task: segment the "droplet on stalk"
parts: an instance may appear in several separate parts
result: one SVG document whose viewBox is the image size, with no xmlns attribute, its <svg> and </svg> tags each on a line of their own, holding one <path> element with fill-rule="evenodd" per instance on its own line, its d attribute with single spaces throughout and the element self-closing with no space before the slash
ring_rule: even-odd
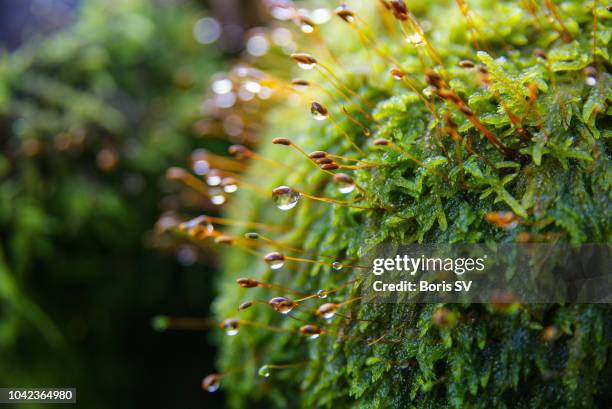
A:
<svg viewBox="0 0 612 409">
<path fill-rule="evenodd" d="M 325 120 L 328 116 L 328 111 L 324 106 L 317 102 L 312 102 L 311 107 L 311 113 L 315 119 L 320 121 Z"/>
<path fill-rule="evenodd" d="M 337 307 L 337 304 L 331 303 L 328 303 L 320 305 L 316 311 L 316 314 L 322 317 L 327 320 L 328 320 L 332 319 L 335 315 Z"/>
<path fill-rule="evenodd" d="M 268 365 L 264 365 L 260 367 L 258 371 L 258 375 L 266 378 L 270 376 L 270 370 Z"/>
<path fill-rule="evenodd" d="M 295 53 L 289 57 L 296 62 L 299 67 L 305 70 L 311 70 L 315 68 L 317 64 L 317 62 L 315 58 L 308 54 L 302 53 Z"/>
<path fill-rule="evenodd" d="M 342 4 L 336 8 L 335 13 L 346 22 L 350 24 L 354 22 L 355 18 L 354 13 L 350 10 L 349 10 L 347 5 L 343 3 L 344 4 Z"/>
<path fill-rule="evenodd" d="M 220 325 L 220 328 L 224 330 L 226 334 L 226 335 L 231 336 L 238 334 L 240 325 L 239 320 L 232 318 L 224 320 Z"/>
<path fill-rule="evenodd" d="M 390 73 L 394 79 L 398 80 L 402 80 L 405 76 L 405 73 L 400 69 L 396 67 L 395 67 L 390 70 Z"/>
<path fill-rule="evenodd" d="M 300 198 L 300 193 L 286 186 L 281 186 L 276 188 L 272 192 L 272 199 L 274 203 L 279 209 L 284 210 L 289 210 L 296 206 Z"/>
<path fill-rule="evenodd" d="M 218 390 L 220 386 L 220 382 L 221 376 L 220 374 L 209 374 L 209 375 L 205 377 L 202 381 L 201 385 L 204 390 L 208 392 L 212 393 Z"/>
<path fill-rule="evenodd" d="M 206 183 L 210 186 L 212 187 L 217 186 L 221 183 L 222 178 L 220 172 L 214 169 L 209 171 L 207 176 L 206 179 Z"/>
<path fill-rule="evenodd" d="M 304 16 L 300 16 L 298 19 L 298 23 L 302 32 L 308 34 L 309 34 L 315 31 L 316 25 L 313 21 L 308 18 Z"/>
<path fill-rule="evenodd" d="M 227 177 L 222 179 L 220 186 L 221 186 L 224 192 L 229 193 L 233 193 L 237 191 L 238 189 L 238 185 L 236 179 L 232 177 Z"/>
<path fill-rule="evenodd" d="M 289 299 L 284 297 L 274 297 L 267 302 L 276 311 L 282 314 L 287 314 L 292 311 L 295 307 L 297 305 L 295 301 Z"/>
<path fill-rule="evenodd" d="M 351 177 L 345 174 L 341 173 L 334 174 L 334 180 L 338 187 L 338 191 L 343 194 L 348 194 L 354 191 L 355 187 L 355 183 Z"/>
<path fill-rule="evenodd" d="M 269 265 L 271 269 L 275 270 L 279 269 L 283 267 L 285 263 L 285 256 L 282 254 L 278 252 L 273 252 L 266 254 L 264 257 L 264 261 Z"/>
<path fill-rule="evenodd" d="M 315 325 L 309 324 L 308 324 L 299 328 L 300 333 L 306 335 L 311 339 L 315 339 L 319 337 L 322 333 L 321 329 Z"/>
</svg>

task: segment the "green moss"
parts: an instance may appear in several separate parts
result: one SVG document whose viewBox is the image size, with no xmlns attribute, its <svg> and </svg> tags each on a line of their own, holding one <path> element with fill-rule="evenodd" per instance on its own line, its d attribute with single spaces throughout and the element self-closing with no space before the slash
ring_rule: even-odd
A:
<svg viewBox="0 0 612 409">
<path fill-rule="evenodd" d="M 355 261 L 379 243 L 513 241 L 528 234 L 537 241 L 552 237 L 575 243 L 610 242 L 611 185 L 609 111 L 611 77 L 608 73 L 609 12 L 599 3 L 596 60 L 592 61 L 592 1 L 565 1 L 557 5 L 572 40 L 565 43 L 544 16 L 545 7 L 539 8 L 537 22 L 518 1 L 469 1 L 478 30 L 474 32 L 484 51 L 477 52 L 455 2 L 420 2 L 411 4 L 419 20 L 432 23 L 428 36 L 443 60 L 445 69 L 436 68 L 486 127 L 515 154 L 502 155 L 453 104 L 434 97 L 437 120 L 417 96 L 389 75 L 389 64 L 359 42 L 354 30 L 338 19 L 322 30 L 343 63 L 342 78 L 375 108 L 369 110 L 378 123 L 369 122 L 337 95 L 334 101 L 322 100 L 333 116 L 366 153 L 358 157 L 340 131 L 329 122 L 315 123 L 309 115 L 307 98 L 297 106 L 284 102 L 268 111 L 259 154 L 287 164 L 287 168 L 274 170 L 254 161 L 246 177 L 267 191 L 284 184 L 306 193 L 343 200 L 330 177 L 288 147 L 270 144 L 271 137 L 288 137 L 307 151 L 321 150 L 382 164 L 375 168 L 350 172 L 368 196 L 364 202 L 377 210 L 354 209 L 301 199 L 297 207 L 284 213 L 273 206 L 270 199 L 242 191 L 227 213 L 237 219 L 292 226 L 289 232 L 274 238 L 309 251 L 314 260 L 328 256 Z M 489 305 L 446 305 L 444 311 L 456 317 L 455 326 L 435 325 L 431 317 L 441 305 L 378 305 L 356 302 L 349 308 L 361 321 L 342 322 L 331 334 L 309 342 L 304 336 L 245 326 L 236 337 L 220 336 L 220 370 L 243 369 L 222 380 L 232 408 L 256 401 L 264 407 L 454 408 L 603 407 L 610 401 L 610 347 L 612 320 L 608 305 L 524 305 L 501 311 Z M 262 261 L 237 249 L 226 251 L 215 309 L 218 318 L 237 317 L 285 328 L 297 328 L 301 325 L 260 304 L 239 313 L 236 308 L 243 300 L 271 298 L 276 293 L 260 288 L 244 290 L 234 283 L 237 277 L 251 277 L 307 292 L 340 287 L 356 275 L 349 269 L 338 270 L 302 263 L 272 272 Z M 433 65 L 420 47 L 425 66 L 398 33 L 388 34 L 382 27 L 383 9 L 358 10 L 358 14 L 373 15 L 377 42 L 402 64 L 402 68 L 423 85 L 425 68 Z M 484 219 L 492 211 L 511 211 L 524 221 L 514 229 L 502 230 Z M 339 111 L 343 105 L 368 125 L 375 135 L 369 139 Z M 387 138 L 426 165 L 422 167 L 403 153 L 371 145 L 372 138 Z M 489 74 L 488 86 L 478 81 L 477 69 L 459 68 L 458 62 L 465 59 L 484 64 Z M 270 378 L 256 376 L 260 365 L 298 362 L 299 366 L 271 371 Z M 457 146 L 445 131 L 447 114 L 456 124 L 464 143 Z M 343 301 L 358 293 L 357 285 L 329 297 L 333 300 Z M 585 83 L 584 67 L 595 67 L 598 81 L 594 86 Z M 558 331 L 554 339 L 545 341 L 545 329 Z M 547 61 L 533 55 L 538 48 L 546 51 Z M 478 155 L 468 153 L 465 143 L 468 139 Z M 306 309 L 313 311 L 320 302 L 308 301 Z M 531 100 L 530 84 L 537 89 L 537 100 Z M 520 118 L 521 124 L 513 123 L 508 111 Z M 366 340 L 385 339 L 371 345 Z M 431 96 L 431 85 L 423 92 Z M 320 49 L 312 54 L 325 55 Z"/>
</svg>

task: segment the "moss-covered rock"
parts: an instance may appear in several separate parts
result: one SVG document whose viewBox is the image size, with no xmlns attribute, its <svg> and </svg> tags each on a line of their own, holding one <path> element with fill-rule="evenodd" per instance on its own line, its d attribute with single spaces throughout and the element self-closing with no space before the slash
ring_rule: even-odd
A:
<svg viewBox="0 0 612 409">
<path fill-rule="evenodd" d="M 312 85 L 296 100 L 283 83 L 294 68 L 278 63 L 279 55 L 261 58 L 258 64 L 269 68 L 266 84 L 279 92 L 281 102 L 266 110 L 257 154 L 284 164 L 281 168 L 254 159 L 243 178 L 267 193 L 281 184 L 312 195 L 346 201 L 364 195 L 355 205 L 367 209 L 323 203 L 302 196 L 295 208 L 283 212 L 257 190 L 241 189 L 226 213 L 228 217 L 288 227 L 287 233 L 273 235 L 275 240 L 305 250 L 312 260 L 338 259 L 356 263 L 371 247 L 383 243 L 452 243 L 533 241 L 610 242 L 611 207 L 609 38 L 611 14 L 601 2 L 575 0 L 559 2 L 505 1 L 410 1 L 413 15 L 402 10 L 403 2 L 385 1 L 354 9 L 341 9 L 348 22 L 337 19 L 316 29 L 341 63 L 337 64 L 317 41 L 298 40 L 298 51 L 306 51 L 327 64 L 344 86 L 333 88 L 325 68 L 308 72 L 308 80 L 329 90 L 328 95 Z M 337 319 L 329 325 L 311 313 L 323 302 L 342 302 L 358 294 L 357 272 L 347 266 L 339 271 L 323 264 L 289 263 L 282 269 L 272 270 L 259 258 L 237 246 L 224 250 L 224 269 L 218 280 L 219 295 L 214 308 L 219 319 L 234 317 L 244 324 L 236 337 L 219 336 L 222 383 L 232 407 L 243 407 L 255 401 L 263 407 L 456 408 L 580 408 L 607 407 L 610 403 L 612 315 L 608 305 L 524 305 L 501 309 L 491 305 L 375 305 L 355 300 L 342 311 L 354 320 Z M 324 301 L 316 298 L 304 301 L 295 316 L 330 331 L 313 341 L 295 331 L 305 323 L 287 318 L 266 305 L 257 304 L 240 312 L 236 308 L 242 301 L 292 295 L 270 288 L 241 289 L 234 280 L 245 276 L 308 293 L 339 288 Z M 332 171 L 350 174 L 360 188 L 342 195 L 332 177 L 288 146 L 270 143 L 274 137 L 286 137 L 307 152 L 320 150 L 376 165 Z M 314 98 L 330 111 L 327 120 L 315 121 L 308 111 Z M 501 212 L 519 222 L 510 229 L 486 215 Z M 257 376 L 259 366 L 267 365 L 289 366 L 270 370 L 270 377 Z M 413 16 L 426 31 L 419 33 L 412 21 Z M 453 316 L 454 326 L 439 317 L 449 314 Z M 337 163 L 364 164 L 335 158 Z M 236 237 L 250 230 L 234 229 Z"/>
</svg>

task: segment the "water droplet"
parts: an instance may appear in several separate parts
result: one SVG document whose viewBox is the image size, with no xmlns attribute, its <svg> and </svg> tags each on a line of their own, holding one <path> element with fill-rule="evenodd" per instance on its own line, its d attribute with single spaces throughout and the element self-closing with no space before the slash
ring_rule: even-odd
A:
<svg viewBox="0 0 612 409">
<path fill-rule="evenodd" d="M 339 262 L 333 262 L 332 264 L 332 268 L 336 270 L 341 270 L 343 268 L 343 264 L 342 264 Z"/>
<path fill-rule="evenodd" d="M 212 83 L 211 87 L 214 93 L 219 95 L 226 94 L 232 91 L 233 85 L 232 81 L 230 79 L 224 78 L 223 79 L 219 79 L 215 81 Z"/>
<path fill-rule="evenodd" d="M 317 102 L 312 102 L 311 107 L 311 113 L 315 119 L 320 121 L 325 120 L 328 116 L 328 110 L 323 106 Z"/>
<path fill-rule="evenodd" d="M 258 373 L 259 376 L 266 377 L 266 378 L 270 376 L 270 369 L 268 365 L 264 365 L 259 368 Z"/>
<path fill-rule="evenodd" d="M 296 206 L 298 202 L 300 197 L 300 193 L 286 186 L 282 186 L 275 188 L 272 192 L 272 198 L 274 203 L 279 209 L 284 210 L 289 210 Z"/>
<path fill-rule="evenodd" d="M 239 320 L 232 318 L 223 321 L 220 326 L 225 332 L 227 336 L 235 336 L 239 331 Z"/>
<path fill-rule="evenodd" d="M 221 375 L 217 374 L 211 374 L 207 376 L 202 380 L 202 388 L 208 392 L 212 393 L 218 390 L 220 386 L 220 383 Z"/>
<path fill-rule="evenodd" d="M 294 301 L 284 297 L 274 297 L 267 302 L 276 311 L 282 314 L 287 314 L 292 311 L 297 304 Z"/>
<path fill-rule="evenodd" d="M 322 305 L 317 309 L 316 313 L 321 316 L 325 319 L 328 320 L 332 319 L 335 315 L 337 307 L 337 305 L 332 303 L 327 303 Z"/>
<path fill-rule="evenodd" d="M 209 44 L 213 43 L 218 40 L 222 32 L 222 28 L 220 23 L 215 19 L 210 17 L 206 17 L 199 20 L 194 24 L 193 31 L 193 35 L 196 40 L 197 41 L 202 44 Z"/>
<path fill-rule="evenodd" d="M 207 161 L 203 159 L 199 159 L 194 162 L 192 167 L 195 174 L 202 176 L 203 175 L 207 174 L 210 169 L 210 165 Z"/>
<path fill-rule="evenodd" d="M 210 199 L 212 204 L 219 206 L 225 203 L 226 199 L 225 195 L 223 194 L 222 190 L 218 189 L 214 189 L 216 190 L 211 191 L 211 194 Z"/>
<path fill-rule="evenodd" d="M 233 193 L 237 191 L 238 187 L 237 183 L 235 179 L 231 177 L 226 177 L 228 178 L 224 178 L 221 182 L 221 186 L 222 186 L 224 192 L 229 193 Z"/>
<path fill-rule="evenodd" d="M 308 324 L 301 327 L 300 326 L 299 332 L 303 334 L 308 336 L 309 338 L 313 340 L 317 338 L 321 335 L 322 331 L 322 330 L 315 325 Z"/>
<path fill-rule="evenodd" d="M 342 4 L 336 9 L 335 13 L 346 22 L 349 23 L 353 23 L 355 18 L 354 13 L 350 10 L 349 10 L 347 5 L 346 4 Z"/>
<path fill-rule="evenodd" d="M 317 64 L 317 61 L 313 57 L 308 54 L 300 53 L 296 53 L 291 55 L 291 58 L 296 62 L 299 67 L 305 70 L 310 70 L 314 69 Z"/>
<path fill-rule="evenodd" d="M 299 22 L 300 30 L 304 33 L 309 34 L 315 31 L 315 23 L 311 21 L 311 20 L 307 18 L 302 16 L 301 18 L 300 16 Z"/>
<path fill-rule="evenodd" d="M 271 252 L 273 253 L 269 253 L 264 256 L 264 261 L 269 265 L 271 269 L 275 270 L 279 269 L 283 267 L 285 263 L 285 256 L 282 254 L 278 252 Z"/>
<path fill-rule="evenodd" d="M 258 57 L 265 55 L 268 51 L 269 47 L 269 43 L 267 39 L 264 35 L 260 34 L 252 35 L 247 41 L 246 46 L 247 51 L 250 55 Z"/>
<path fill-rule="evenodd" d="M 206 178 L 206 183 L 210 186 L 212 187 L 220 185 L 222 179 L 219 171 L 212 169 L 214 170 L 210 170 Z"/>
<path fill-rule="evenodd" d="M 248 81 L 244 83 L 244 85 L 245 89 L 252 93 L 256 94 L 260 92 L 262 88 L 261 84 L 255 81 Z"/>
<path fill-rule="evenodd" d="M 331 16 L 331 12 L 327 8 L 321 7 L 322 8 L 317 8 L 313 10 L 312 9 L 311 16 L 312 20 L 317 24 L 324 24 L 330 20 Z"/>
<path fill-rule="evenodd" d="M 394 79 L 398 80 L 402 80 L 405 76 L 405 73 L 401 70 L 397 68 L 392 68 L 390 71 L 390 73 Z"/>
<path fill-rule="evenodd" d="M 413 44 L 418 47 L 425 45 L 426 41 L 424 37 L 419 33 L 418 32 L 408 36 L 407 39 L 409 41 Z"/>
<path fill-rule="evenodd" d="M 314 63 L 301 63 L 299 62 L 297 63 L 299 67 L 305 70 L 311 70 L 317 65 Z"/>
<path fill-rule="evenodd" d="M 586 85 L 591 86 L 595 86 L 597 83 L 597 79 L 595 77 L 587 76 L 585 79 L 585 81 Z"/>
<path fill-rule="evenodd" d="M 319 290 L 318 290 L 316 294 L 317 294 L 318 298 L 323 299 L 327 298 L 327 294 L 328 295 L 326 291 L 322 289 L 321 289 Z"/>
<path fill-rule="evenodd" d="M 207 215 L 201 215 L 197 217 L 181 224 L 179 227 L 182 230 L 188 231 L 191 236 L 194 237 L 202 235 L 207 236 L 214 232 L 214 227 Z"/>
<path fill-rule="evenodd" d="M 343 194 L 348 194 L 354 191 L 355 187 L 355 183 L 351 177 L 345 174 L 341 173 L 334 174 L 334 181 L 338 187 L 338 191 Z"/>
</svg>

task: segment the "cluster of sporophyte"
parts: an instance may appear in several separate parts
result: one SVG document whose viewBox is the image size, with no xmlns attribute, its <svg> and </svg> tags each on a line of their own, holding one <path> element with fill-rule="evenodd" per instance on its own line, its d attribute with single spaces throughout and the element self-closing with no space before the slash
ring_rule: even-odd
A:
<svg viewBox="0 0 612 409">
<path fill-rule="evenodd" d="M 224 218 L 202 216 L 182 224 L 178 229 L 199 244 L 222 246 L 223 270 L 217 280 L 216 320 L 229 337 L 219 335 L 219 373 L 206 376 L 202 386 L 211 392 L 223 388 L 232 408 L 256 401 L 267 407 L 516 407 L 598 407 L 610 401 L 612 316 L 607 305 L 525 305 L 512 298 L 492 299 L 490 304 L 373 305 L 359 298 L 360 258 L 375 245 L 389 243 L 559 242 L 610 242 L 611 201 L 609 40 L 611 11 L 600 1 L 385 1 L 340 4 L 336 10 L 298 8 L 289 2 L 271 2 L 271 15 L 285 22 L 252 32 L 247 41 L 247 61 L 213 82 L 202 127 L 215 137 L 225 132 L 234 160 L 198 152 L 192 163 L 197 176 L 177 168 L 169 173 L 223 207 Z M 194 322 L 168 320 L 163 326 L 194 326 Z"/>
</svg>

